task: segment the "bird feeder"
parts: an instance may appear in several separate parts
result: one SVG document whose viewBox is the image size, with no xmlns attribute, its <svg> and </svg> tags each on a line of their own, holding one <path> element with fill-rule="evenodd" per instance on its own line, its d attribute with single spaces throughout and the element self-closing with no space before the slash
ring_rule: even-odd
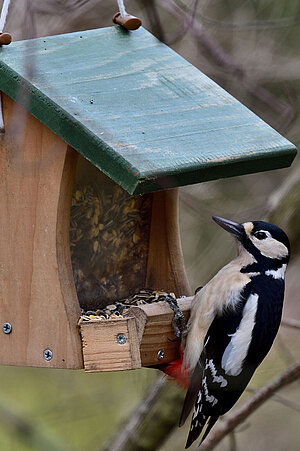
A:
<svg viewBox="0 0 300 451">
<path fill-rule="evenodd" d="M 133 33 L 114 27 L 17 42 L 0 49 L 0 85 L 5 131 L 0 137 L 0 324 L 4 325 L 0 338 L 0 364 L 63 368 L 84 368 L 88 371 L 120 370 L 167 363 L 176 357 L 178 344 L 169 340 L 173 335 L 171 325 L 173 312 L 165 302 L 132 307 L 127 316 L 103 321 L 79 321 L 82 311 L 109 305 L 144 288 L 175 293 L 176 297 L 189 296 L 190 292 L 183 261 L 178 224 L 178 186 L 289 166 L 297 152 L 294 146 L 202 73 L 142 28 Z M 188 316 L 190 301 L 189 297 L 180 299 L 180 307 Z"/>
</svg>

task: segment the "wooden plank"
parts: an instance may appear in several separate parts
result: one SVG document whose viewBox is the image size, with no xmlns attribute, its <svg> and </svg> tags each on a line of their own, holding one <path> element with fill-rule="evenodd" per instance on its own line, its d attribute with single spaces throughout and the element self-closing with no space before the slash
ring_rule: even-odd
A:
<svg viewBox="0 0 300 451">
<path fill-rule="evenodd" d="M 171 324 L 174 316 L 174 313 L 165 301 L 157 303 L 145 305 L 137 307 L 132 307 L 129 312 L 129 315 L 135 317 L 138 325 L 138 329 L 143 331 L 140 346 L 141 366 L 157 366 L 161 364 L 169 363 L 179 357 L 179 348 L 180 340 L 173 342 L 169 340 L 174 338 L 174 331 Z M 190 311 L 191 304 L 193 297 L 178 299 L 178 304 L 184 315 L 186 320 L 188 320 Z M 158 359 L 158 353 L 161 349 L 164 353 L 164 358 L 161 360 Z"/>
<path fill-rule="evenodd" d="M 157 366 L 170 362 L 179 356 L 179 347 L 180 341 L 173 342 L 174 334 L 172 323 L 174 313 L 165 301 L 136 307 L 131 307 L 127 317 L 113 320 L 93 321 L 80 321 L 80 327 L 82 339 L 84 366 L 86 372 L 116 371 L 134 369 L 144 366 Z M 178 304 L 187 321 L 189 317 L 191 304 L 194 297 L 178 298 Z M 121 334 L 125 335 L 126 340 L 125 344 L 119 344 L 116 337 Z M 158 351 L 164 351 L 163 360 L 158 358 Z"/>
<path fill-rule="evenodd" d="M 219 178 L 285 167 L 290 165 L 296 153 L 296 147 L 202 73 L 142 28 L 132 33 L 116 27 L 102 29 L 16 42 L 0 50 L 0 89 L 28 108 L 30 112 L 100 169 L 129 192 L 137 194 Z M 32 61 L 33 71 L 27 72 L 28 61 Z"/>
<path fill-rule="evenodd" d="M 62 368 L 83 368 L 81 342 L 77 324 L 81 312 L 75 290 L 70 261 L 69 225 L 70 198 L 77 157 L 76 152 L 46 127 L 5 95 L 3 97 L 5 132 L 0 139 L 0 209 L 2 213 L 0 219 L 0 324 L 11 322 L 13 331 L 8 335 L 0 332 L 0 364 Z M 54 357 L 47 362 L 43 356 L 44 349 L 50 349 Z"/>
<path fill-rule="evenodd" d="M 146 287 L 152 289 L 175 293 L 177 297 L 191 295 L 190 288 L 184 265 L 180 236 L 178 210 L 178 189 L 174 189 L 153 193 L 151 225 L 147 266 Z"/>
<path fill-rule="evenodd" d="M 80 327 L 82 339 L 84 366 L 86 372 L 115 371 L 135 369 L 141 367 L 139 344 L 135 318 L 124 318 L 122 319 L 84 322 L 80 322 Z M 118 342 L 117 338 L 119 334 L 124 335 L 126 341 L 123 344 Z"/>
</svg>

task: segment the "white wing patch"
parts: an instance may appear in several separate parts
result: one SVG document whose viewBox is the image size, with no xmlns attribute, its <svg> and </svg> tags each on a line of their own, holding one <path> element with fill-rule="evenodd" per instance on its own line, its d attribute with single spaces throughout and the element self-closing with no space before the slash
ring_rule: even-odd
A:
<svg viewBox="0 0 300 451">
<path fill-rule="evenodd" d="M 270 276 L 271 276 L 275 279 L 284 279 L 286 269 L 287 265 L 285 264 L 284 263 L 281 267 L 276 270 L 269 270 L 265 271 L 265 275 Z"/>
<path fill-rule="evenodd" d="M 200 413 L 202 409 L 201 398 L 200 399 L 198 403 L 198 400 L 195 406 L 192 419 L 196 419 L 199 414 Z"/>
<path fill-rule="evenodd" d="M 206 376 L 205 376 L 202 381 L 202 387 L 205 398 L 205 400 L 213 406 L 218 403 L 218 401 L 213 395 L 209 395 L 209 393 L 207 385 L 207 380 Z"/>
<path fill-rule="evenodd" d="M 255 323 L 255 319 L 257 308 L 258 298 L 258 294 L 251 294 L 246 303 L 243 310 L 243 316 L 239 326 L 235 333 L 231 335 L 231 339 L 223 354 L 221 365 L 226 374 L 230 376 L 236 376 L 240 374 L 242 370 L 242 364 L 247 355 L 248 350 L 252 337 L 252 333 Z"/>
<path fill-rule="evenodd" d="M 217 374 L 217 372 L 214 364 L 212 359 L 210 359 L 206 364 L 205 369 L 210 369 L 213 380 L 213 382 L 219 383 L 221 388 L 225 387 L 228 383 L 224 377 L 220 375 L 219 377 Z"/>
</svg>

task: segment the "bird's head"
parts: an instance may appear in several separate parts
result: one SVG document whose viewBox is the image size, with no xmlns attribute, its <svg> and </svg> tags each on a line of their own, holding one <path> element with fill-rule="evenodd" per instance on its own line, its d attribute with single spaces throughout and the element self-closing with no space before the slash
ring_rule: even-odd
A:
<svg viewBox="0 0 300 451">
<path fill-rule="evenodd" d="M 245 250 L 251 254 L 257 262 L 267 259 L 275 260 L 284 263 L 288 262 L 290 254 L 290 245 L 288 237 L 282 229 L 270 223 L 262 221 L 252 221 L 239 224 L 217 216 L 213 216 L 213 220 L 219 225 L 227 231 L 233 234 L 237 239 L 240 244 L 240 249 L 241 251 Z"/>
</svg>

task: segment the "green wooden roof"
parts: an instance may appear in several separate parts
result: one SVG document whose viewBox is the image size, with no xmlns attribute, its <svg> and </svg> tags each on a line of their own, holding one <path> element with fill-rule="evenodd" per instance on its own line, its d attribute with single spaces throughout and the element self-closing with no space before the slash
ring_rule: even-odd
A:
<svg viewBox="0 0 300 451">
<path fill-rule="evenodd" d="M 107 28 L 16 42 L 0 50 L 0 89 L 29 110 L 32 114 L 127 191 L 135 194 L 226 177 L 290 166 L 296 152 L 294 146 L 234 98 L 185 60 L 142 28 L 133 32 L 127 32 L 120 27 Z"/>
</svg>

